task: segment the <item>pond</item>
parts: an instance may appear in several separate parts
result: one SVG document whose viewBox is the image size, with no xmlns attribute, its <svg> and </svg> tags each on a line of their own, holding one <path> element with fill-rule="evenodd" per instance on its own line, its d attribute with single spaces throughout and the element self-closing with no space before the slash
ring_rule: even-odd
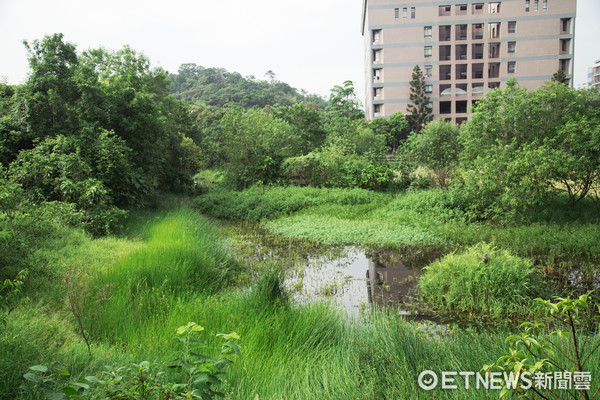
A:
<svg viewBox="0 0 600 400">
<path fill-rule="evenodd" d="M 365 310 L 371 307 L 397 307 L 400 313 L 411 319 L 432 319 L 420 311 L 416 305 L 415 291 L 422 271 L 422 265 L 418 266 L 405 262 L 399 254 L 382 251 L 378 252 L 368 251 L 355 247 L 348 247 L 344 251 L 345 255 L 334 259 L 319 257 L 310 258 L 304 266 L 297 267 L 289 273 L 286 283 L 292 294 L 295 301 L 305 303 L 320 301 L 330 301 L 343 309 L 348 316 L 355 317 Z"/>
</svg>

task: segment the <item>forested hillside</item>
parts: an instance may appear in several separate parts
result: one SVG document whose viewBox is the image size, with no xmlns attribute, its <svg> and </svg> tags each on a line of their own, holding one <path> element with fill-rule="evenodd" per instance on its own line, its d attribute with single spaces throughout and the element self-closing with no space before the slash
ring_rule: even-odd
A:
<svg viewBox="0 0 600 400">
<path fill-rule="evenodd" d="M 190 103 L 199 102 L 211 106 L 222 107 L 226 105 L 236 105 L 246 108 L 273 106 L 290 106 L 302 102 L 311 102 L 316 104 L 321 108 L 326 107 L 326 101 L 320 96 L 313 94 L 309 94 L 304 90 L 298 90 L 285 83 L 276 79 L 275 75 L 271 70 L 266 73 L 267 80 L 259 80 L 252 76 L 244 77 L 236 72 L 229 72 L 223 68 L 207 68 L 191 63 L 181 65 L 177 74 L 170 74 L 168 78 L 172 81 L 171 92 L 177 99 Z"/>
</svg>

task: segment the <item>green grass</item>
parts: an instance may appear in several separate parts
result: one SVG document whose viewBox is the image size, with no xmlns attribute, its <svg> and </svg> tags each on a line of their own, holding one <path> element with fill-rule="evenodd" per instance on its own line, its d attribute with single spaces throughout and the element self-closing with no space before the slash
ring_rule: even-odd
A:
<svg viewBox="0 0 600 400">
<path fill-rule="evenodd" d="M 540 275 L 536 274 L 530 260 L 515 256 L 506 250 L 502 251 L 484 243 L 470 247 L 461 253 L 452 253 L 427 266 L 419 282 L 420 292 L 425 304 L 432 308 L 457 317 L 476 318 L 480 320 L 506 318 L 516 315 L 526 315 L 533 298 L 543 297 Z"/>
<path fill-rule="evenodd" d="M 431 190 L 392 194 L 375 193 L 364 190 L 325 189 L 288 187 L 250 189 L 242 192 L 226 191 L 199 197 L 193 205 L 202 211 L 218 218 L 241 220 L 262 221 L 262 226 L 273 232 L 290 238 L 311 240 L 331 244 L 345 244 L 350 243 L 358 245 L 400 247 L 407 245 L 434 244 L 449 250 L 471 246 L 481 242 L 491 243 L 500 248 L 509 250 L 520 256 L 534 259 L 536 263 L 555 265 L 573 261 L 591 265 L 600 261 L 600 214 L 591 200 L 585 200 L 573 206 L 567 205 L 565 196 L 558 196 L 547 203 L 545 207 L 529 215 L 528 219 L 506 224 L 476 221 L 469 210 L 469 205 L 460 193 L 446 190 Z"/>
<path fill-rule="evenodd" d="M 303 305 L 290 304 L 282 287 L 282 276 L 267 265 L 248 274 L 244 265 L 234 259 L 214 224 L 186 207 L 171 210 L 133 213 L 122 236 L 93 239 L 77 230 L 64 229 L 33 255 L 40 263 L 35 270 L 38 274 L 22 302 L 23 312 L 11 314 L 7 327 L 0 331 L 0 398 L 19 398 L 18 386 L 29 366 L 57 361 L 67 367 L 76 377 L 98 374 L 105 365 L 122 366 L 147 359 L 162 368 L 171 363 L 178 348 L 174 339 L 176 328 L 192 320 L 205 327 L 200 339 L 209 345 L 207 352 L 216 357 L 212 349 L 222 342 L 215 334 L 235 331 L 241 335 L 242 355 L 228 371 L 224 388 L 227 399 L 428 399 L 496 399 L 499 393 L 470 390 L 423 392 L 416 387 L 417 377 L 422 370 L 477 370 L 506 353 L 505 331 L 475 331 L 453 328 L 444 333 L 431 333 L 432 328 L 416 327 L 392 313 L 377 310 L 359 323 L 349 323 L 339 311 L 325 304 Z M 323 190 L 299 192 L 328 197 L 319 206 L 286 218 L 320 217 L 355 223 L 366 223 L 390 203 L 389 195 L 375 195 L 362 191 L 345 194 Z M 87 349 L 67 304 L 63 279 L 70 274 L 80 277 L 79 289 L 86 307 L 86 325 L 92 335 L 92 359 L 88 356 Z M 600 374 L 598 358 L 589 361 L 595 381 Z M 285 189 L 278 189 L 279 202 L 285 197 Z M 424 226 L 406 224 L 415 232 Z M 387 226 L 392 231 L 394 220 L 390 219 Z M 337 207 L 346 201 L 349 207 Z"/>
</svg>

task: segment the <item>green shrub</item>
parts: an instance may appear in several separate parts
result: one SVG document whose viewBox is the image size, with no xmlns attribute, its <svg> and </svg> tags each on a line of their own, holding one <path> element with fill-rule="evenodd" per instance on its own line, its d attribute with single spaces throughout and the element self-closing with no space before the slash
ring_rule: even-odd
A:
<svg viewBox="0 0 600 400">
<path fill-rule="evenodd" d="M 529 301 L 539 293 L 540 285 L 530 260 L 518 257 L 505 250 L 500 250 L 486 244 L 477 244 L 460 253 L 452 253 L 426 267 L 419 284 L 423 301 L 432 308 L 441 312 L 467 318 L 481 318 L 487 315 L 493 318 L 522 312 Z"/>
</svg>

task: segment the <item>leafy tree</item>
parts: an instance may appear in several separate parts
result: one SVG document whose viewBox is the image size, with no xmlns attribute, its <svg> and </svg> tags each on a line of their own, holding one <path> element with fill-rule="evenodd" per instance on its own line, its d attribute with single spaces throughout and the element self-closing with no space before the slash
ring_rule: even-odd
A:
<svg viewBox="0 0 600 400">
<path fill-rule="evenodd" d="M 327 107 L 327 113 L 331 119 L 340 118 L 345 118 L 349 120 L 352 120 L 364 118 L 364 113 L 362 110 L 361 105 L 356 96 L 355 89 L 352 81 L 347 80 L 343 82 L 342 86 L 336 85 L 332 88 L 329 99 L 329 103 Z"/>
<path fill-rule="evenodd" d="M 565 72 L 561 69 L 560 69 L 555 73 L 554 73 L 551 80 L 558 83 L 566 83 L 567 80 Z"/>
<path fill-rule="evenodd" d="M 423 73 L 420 67 L 418 65 L 413 68 L 412 79 L 410 82 L 410 99 L 412 103 L 408 105 L 407 110 L 408 113 L 407 118 L 411 130 L 418 133 L 426 124 L 432 120 L 432 106 L 429 97 L 425 91 L 425 81 Z"/>
<path fill-rule="evenodd" d="M 406 140 L 410 131 L 408 122 L 402 113 L 398 112 L 390 116 L 389 119 L 383 118 L 378 118 L 371 121 L 369 125 L 373 131 L 379 134 L 385 135 L 386 139 L 386 145 L 389 149 L 390 152 L 395 152 L 402 141 Z"/>
<path fill-rule="evenodd" d="M 315 103 L 301 103 L 290 106 L 270 109 L 274 116 L 283 120 L 294 127 L 302 143 L 302 152 L 307 153 L 321 145 L 325 139 L 326 133 L 322 114 Z"/>
<path fill-rule="evenodd" d="M 573 203 L 585 197 L 598 179 L 600 139 L 597 127 L 600 120 L 598 110 L 587 106 L 587 97 L 580 91 L 574 90 L 562 84 L 551 82 L 536 91 L 529 92 L 519 87 L 515 81 L 509 81 L 506 89 L 489 92 L 479 103 L 471 119 L 465 126 L 461 136 L 465 149 L 461 156 L 463 165 L 468 171 L 465 175 L 464 190 L 472 195 L 473 204 L 477 204 L 483 214 L 506 213 L 513 216 L 520 212 L 537 208 L 552 192 L 565 190 Z"/>
<path fill-rule="evenodd" d="M 224 166 L 228 180 L 237 187 L 245 187 L 255 184 L 266 184 L 275 183 L 281 178 L 280 167 L 285 158 L 299 155 L 302 151 L 300 138 L 288 123 L 262 110 L 253 109 L 245 111 L 238 108 L 227 110 L 221 122 L 224 139 L 226 161 Z"/>
<path fill-rule="evenodd" d="M 439 186 L 443 188 L 447 187 L 447 181 L 451 173 L 458 165 L 459 155 L 462 147 L 459 141 L 459 136 L 460 128 L 455 124 L 441 120 L 428 123 L 419 135 L 414 133 L 407 140 L 405 149 L 410 156 L 414 157 L 417 163 L 433 170 L 436 176 Z"/>
</svg>

